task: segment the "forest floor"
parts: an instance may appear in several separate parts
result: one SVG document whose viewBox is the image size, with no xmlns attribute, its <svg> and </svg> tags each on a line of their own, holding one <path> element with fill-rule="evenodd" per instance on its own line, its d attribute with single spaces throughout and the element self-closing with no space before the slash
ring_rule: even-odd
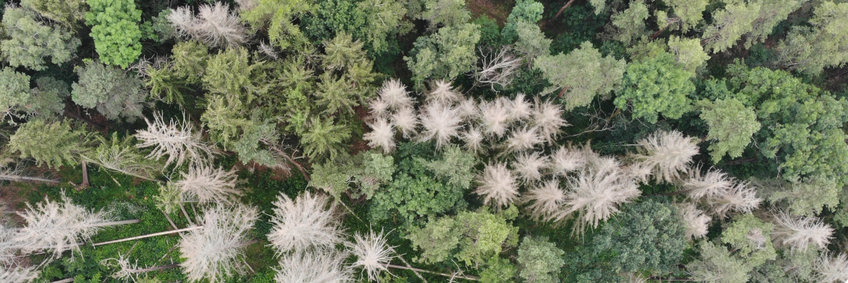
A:
<svg viewBox="0 0 848 283">
<path fill-rule="evenodd" d="M 514 0 L 467 0 L 467 6 L 471 11 L 475 18 L 484 14 L 495 20 L 499 26 L 503 26 L 514 4 Z"/>
</svg>

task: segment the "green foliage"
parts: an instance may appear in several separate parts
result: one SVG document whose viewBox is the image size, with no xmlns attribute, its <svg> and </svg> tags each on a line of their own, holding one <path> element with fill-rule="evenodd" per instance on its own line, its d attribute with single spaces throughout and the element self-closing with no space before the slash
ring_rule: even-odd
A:
<svg viewBox="0 0 848 283">
<path fill-rule="evenodd" d="M 411 28 L 409 23 L 403 17 L 406 13 L 406 8 L 401 1 L 393 0 L 366 0 L 362 1 L 348 0 L 329 0 L 327 1 L 318 1 L 312 14 L 307 14 L 302 21 L 303 31 L 315 41 L 329 40 L 341 33 L 345 33 L 364 43 L 366 49 L 373 54 L 384 54 L 396 45 L 397 36 L 405 33 Z"/>
<path fill-rule="evenodd" d="M 94 40 L 96 50 L 101 61 L 107 64 L 120 66 L 125 69 L 141 55 L 141 45 L 142 31 L 139 25 L 141 18 L 141 11 L 136 9 L 134 0 L 86 0 L 91 9 L 85 15 L 86 25 L 91 26 L 91 36 Z"/>
<path fill-rule="evenodd" d="M 79 23 L 84 20 L 85 14 L 88 8 L 84 0 L 22 0 L 20 4 L 22 6 L 36 11 L 43 16 L 68 28 L 73 28 Z"/>
<path fill-rule="evenodd" d="M 711 25 L 707 26 L 702 35 L 701 41 L 704 43 L 705 48 L 714 53 L 725 51 L 731 47 L 745 34 L 753 30 L 753 21 L 758 18 L 761 3 L 757 2 L 747 3 L 741 1 L 737 2 L 728 3 L 724 8 L 715 10 L 712 15 L 713 21 Z"/>
<path fill-rule="evenodd" d="M 434 34 L 418 38 L 415 42 L 411 57 L 404 57 L 408 68 L 413 74 L 412 80 L 419 86 L 427 79 L 440 79 L 451 80 L 472 70 L 476 63 L 477 58 L 475 50 L 476 45 L 480 39 L 477 24 L 464 24 L 457 26 L 449 26 L 441 28 Z"/>
<path fill-rule="evenodd" d="M 722 159 L 726 153 L 731 158 L 736 158 L 741 156 L 744 150 L 751 141 L 752 136 L 759 131 L 761 126 L 757 119 L 756 114 L 753 109 L 747 107 L 736 99 L 730 98 L 728 99 L 720 99 L 712 102 L 704 101 L 700 102 L 701 110 L 700 118 L 705 121 L 709 128 L 707 139 L 714 141 L 708 148 L 713 162 L 716 163 Z"/>
<path fill-rule="evenodd" d="M 771 235 L 774 225 L 760 220 L 752 214 L 745 214 L 735 218 L 733 222 L 723 230 L 720 238 L 722 243 L 727 244 L 734 250 L 736 255 L 743 258 L 747 264 L 753 267 L 759 266 L 769 260 L 774 260 L 776 256 L 776 252 L 772 244 Z"/>
<path fill-rule="evenodd" d="M 11 66 L 22 66 L 34 70 L 43 70 L 47 68 L 46 58 L 50 57 L 50 62 L 54 64 L 62 64 L 70 60 L 81 43 L 68 29 L 51 26 L 37 20 L 38 16 L 33 12 L 23 8 L 12 6 L 6 6 L 3 12 L 2 22 L 5 34 L 0 44 L 0 50 L 3 56 Z"/>
<path fill-rule="evenodd" d="M 422 252 L 417 261 L 431 263 L 442 262 L 453 258 L 470 266 L 486 263 L 488 259 L 501 253 L 502 250 L 517 246 L 518 240 L 518 227 L 512 225 L 511 221 L 517 216 L 518 210 L 513 206 L 496 214 L 492 214 L 484 209 L 476 212 L 461 212 L 455 216 L 429 220 L 423 228 L 413 228 L 408 238 L 412 243 L 413 247 Z"/>
<path fill-rule="evenodd" d="M 641 38 L 647 32 L 645 21 L 649 16 L 648 6 L 641 0 L 631 2 L 628 8 L 618 13 L 614 14 L 611 18 L 611 23 L 617 29 L 614 33 L 614 38 L 626 44 L 630 43 Z"/>
<path fill-rule="evenodd" d="M 682 258 L 683 250 L 687 247 L 684 224 L 678 215 L 675 207 L 671 205 L 652 200 L 646 200 L 639 203 L 629 205 L 622 211 L 601 227 L 599 231 L 594 235 L 589 247 L 594 258 L 599 261 L 607 264 L 608 271 L 619 272 L 635 272 L 646 271 L 652 273 L 669 273 Z"/>
<path fill-rule="evenodd" d="M 360 153 L 351 158 L 339 158 L 320 164 L 313 165 L 313 171 L 309 185 L 326 191 L 338 199 L 342 193 L 349 192 L 352 199 L 357 199 L 363 197 L 367 199 L 371 199 L 380 187 L 389 184 L 392 180 L 395 169 L 394 160 L 392 156 L 386 156 L 378 152 L 372 151 Z"/>
<path fill-rule="evenodd" d="M 547 55 L 550 53 L 550 47 L 552 40 L 545 37 L 545 36 L 537 25 L 527 22 L 520 22 L 515 25 L 515 30 L 518 38 L 513 48 L 520 54 L 524 56 L 525 60 L 532 62 L 536 58 L 540 56 Z"/>
<path fill-rule="evenodd" d="M 375 193 L 370 206 L 370 215 L 373 221 L 382 221 L 390 219 L 394 219 L 408 227 L 415 224 L 419 220 L 429 217 L 441 215 L 464 208 L 466 204 L 463 198 L 465 188 L 449 184 L 447 180 L 433 176 L 424 163 L 435 158 L 432 153 L 434 149 L 431 144 L 404 143 L 400 145 L 394 156 L 396 170 L 391 183 L 384 188 Z"/>
<path fill-rule="evenodd" d="M 303 50 L 308 49 L 309 42 L 295 21 L 313 8 L 313 1 L 305 0 L 258 0 L 254 7 L 241 13 L 242 18 L 255 30 L 259 30 L 267 27 L 268 35 L 271 43 L 284 50 L 290 49 L 299 50 Z"/>
<path fill-rule="evenodd" d="M 468 22 L 471 18 L 471 13 L 466 8 L 465 0 L 423 0 L 425 9 L 420 15 L 420 19 L 426 20 L 431 28 L 455 26 L 461 25 Z"/>
<path fill-rule="evenodd" d="M 632 106 L 633 118 L 643 118 L 651 123 L 656 123 L 660 114 L 667 118 L 677 119 L 690 110 L 691 106 L 687 96 L 695 91 L 695 87 L 691 80 L 688 72 L 675 64 L 673 55 L 663 52 L 658 55 L 643 61 L 634 62 L 629 64 L 622 80 L 622 90 L 614 100 L 616 107 L 620 109 L 627 109 L 628 105 Z"/>
<path fill-rule="evenodd" d="M 37 88 L 29 89 L 30 77 L 25 74 L 17 72 L 7 66 L 0 71 L 0 113 L 16 115 L 17 113 L 21 112 L 28 116 L 42 116 L 51 117 L 61 113 L 64 109 L 63 98 L 68 96 L 68 86 L 64 82 L 58 81 L 50 77 L 41 77 L 36 80 Z"/>
<path fill-rule="evenodd" d="M 98 62 L 87 60 L 83 66 L 78 66 L 75 70 L 79 77 L 78 82 L 72 84 L 71 98 L 77 104 L 86 108 L 95 109 L 108 119 L 115 120 L 122 118 L 130 122 L 142 116 L 142 111 L 145 105 L 146 94 L 142 89 L 142 81 L 136 77 L 112 66 L 108 66 Z"/>
<path fill-rule="evenodd" d="M 301 140 L 304 150 L 304 154 L 312 159 L 326 158 L 333 159 L 340 154 L 346 151 L 346 141 L 351 137 L 351 128 L 345 125 L 336 124 L 330 119 L 325 119 L 314 117 L 310 120 L 310 126 L 308 126 L 306 132 L 302 135 Z"/>
<path fill-rule="evenodd" d="M 512 265 L 508 259 L 505 259 L 498 256 L 492 256 L 486 263 L 485 268 L 480 271 L 480 282 L 514 282 L 513 278 L 514 278 L 516 269 L 514 265 Z"/>
<path fill-rule="evenodd" d="M 812 27 L 802 26 L 794 27 L 777 48 L 781 62 L 792 69 L 812 74 L 820 74 L 825 67 L 840 67 L 848 63 L 848 52 L 844 52 L 848 47 L 848 40 L 844 36 L 844 32 L 848 27 L 848 3 L 836 3 L 829 1 L 823 1 L 819 6 L 815 8 L 813 17 L 809 21 Z"/>
<path fill-rule="evenodd" d="M 779 254 L 777 259 L 773 261 L 769 261 L 755 269 L 751 274 L 752 281 L 759 282 L 813 282 L 817 281 L 815 270 L 817 269 L 816 263 L 819 256 L 816 249 L 808 249 L 804 251 L 786 252 Z"/>
<path fill-rule="evenodd" d="M 173 69 L 175 73 L 190 83 L 200 83 L 204 73 L 207 68 L 207 62 L 210 61 L 208 49 L 205 44 L 195 41 L 183 41 L 175 44 L 172 50 Z M 239 50 L 222 53 L 227 54 L 232 57 L 237 57 Z M 228 55 L 221 55 L 223 59 Z"/>
<path fill-rule="evenodd" d="M 724 247 L 720 245 L 716 245 L 711 242 L 707 241 L 700 244 L 700 259 L 693 261 L 685 266 L 691 275 L 693 280 L 703 282 L 748 282 L 749 277 L 748 274 L 753 268 L 744 261 L 734 256 Z"/>
<path fill-rule="evenodd" d="M 456 146 L 451 146 L 444 149 L 439 159 L 429 161 L 421 159 L 420 162 L 436 176 L 445 180 L 447 184 L 465 189 L 470 188 L 471 182 L 475 176 L 474 167 L 477 163 L 476 155 L 470 152 L 463 150 Z"/>
<path fill-rule="evenodd" d="M 245 48 L 241 47 L 227 49 L 211 57 L 206 63 L 206 67 L 203 73 L 202 81 L 205 88 L 214 94 L 235 96 L 243 99 L 245 103 L 250 103 L 254 97 L 257 88 L 252 76 L 259 66 L 256 64 L 251 64 L 248 52 Z"/>
<path fill-rule="evenodd" d="M 545 7 L 540 3 L 534 0 L 518 0 L 507 18 L 507 20 L 502 30 L 502 36 L 505 42 L 513 42 L 521 35 L 521 31 L 518 29 L 518 25 L 523 23 L 526 24 L 536 25 L 536 23 L 542 19 L 542 15 Z"/>
<path fill-rule="evenodd" d="M 665 2 L 673 9 L 673 14 L 680 19 L 682 29 L 684 32 L 698 25 L 702 20 L 704 11 L 709 2 L 708 0 L 669 0 Z"/>
<path fill-rule="evenodd" d="M 597 94 L 604 95 L 616 89 L 623 75 L 626 64 L 623 60 L 617 60 L 611 56 L 604 57 L 594 48 L 590 42 L 584 42 L 579 49 L 575 50 L 568 54 L 546 55 L 535 58 L 534 67 L 542 71 L 545 79 L 553 85 L 545 89 L 544 93 L 551 93 L 562 88 L 561 92 L 566 91 L 562 101 L 567 111 L 575 108 L 589 105 Z"/>
<path fill-rule="evenodd" d="M 821 213 L 824 208 L 836 209 L 840 201 L 841 187 L 836 180 L 816 175 L 812 177 L 789 182 L 778 180 L 774 182 L 769 182 L 769 193 L 766 195 L 768 200 L 778 206 L 785 207 L 794 215 L 815 215 Z"/>
<path fill-rule="evenodd" d="M 703 49 L 700 43 L 700 40 L 693 38 L 680 38 L 676 36 L 669 37 L 668 44 L 669 52 L 675 56 L 675 60 L 679 66 L 688 71 L 694 76 L 699 68 L 706 63 L 706 62 L 710 57 Z"/>
<path fill-rule="evenodd" d="M 525 236 L 519 247 L 517 261 L 520 268 L 519 276 L 527 282 L 537 282 L 541 283 L 548 282 L 559 282 L 559 273 L 561 268 L 565 263 L 563 259 L 564 251 L 558 248 L 545 237 L 541 237 L 537 238 L 529 236 Z"/>
<path fill-rule="evenodd" d="M 64 121 L 50 122 L 40 119 L 35 119 L 21 125 L 15 133 L 9 139 L 6 150 L 11 153 L 17 154 L 22 158 L 33 158 L 38 166 L 43 164 L 49 167 L 54 168 L 62 166 L 76 166 L 80 161 L 80 155 L 87 151 L 92 141 L 92 135 L 88 132 L 82 129 L 74 129 L 70 122 Z"/>
<path fill-rule="evenodd" d="M 749 69 L 741 64 L 733 64 L 728 69 L 727 91 L 715 91 L 716 98 L 729 97 L 735 98 L 747 106 L 754 108 L 762 127 L 756 138 L 760 152 L 767 158 L 776 159 L 783 178 L 788 181 L 805 181 L 817 175 L 823 178 L 835 180 L 835 186 L 840 187 L 848 182 L 848 149 L 843 144 L 848 137 L 841 128 L 848 120 L 848 101 L 843 98 L 837 99 L 831 94 L 792 76 L 789 72 L 772 70 L 760 67 Z M 723 86 L 718 86 L 715 90 L 721 90 Z"/>
<path fill-rule="evenodd" d="M 279 164 L 272 154 L 262 144 L 274 144 L 279 139 L 273 123 L 257 118 L 257 112 L 246 108 L 242 102 L 232 96 L 224 97 L 220 95 L 215 95 L 208 98 L 206 111 L 201 115 L 201 120 L 209 129 L 209 133 L 212 140 L 220 144 L 226 149 L 235 151 L 238 155 L 239 159 L 245 163 L 254 162 L 265 166 L 274 167 Z"/>
</svg>

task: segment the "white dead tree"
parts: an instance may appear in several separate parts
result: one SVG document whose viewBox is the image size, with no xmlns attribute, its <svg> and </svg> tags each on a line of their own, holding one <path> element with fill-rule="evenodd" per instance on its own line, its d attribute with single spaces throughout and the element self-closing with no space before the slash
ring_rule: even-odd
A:
<svg viewBox="0 0 848 283">
<path fill-rule="evenodd" d="M 168 18 L 172 26 L 181 37 L 190 37 L 202 41 L 209 45 L 221 47 L 234 46 L 240 45 L 245 42 L 247 36 L 244 27 L 241 23 L 238 15 L 229 12 L 229 5 L 217 2 L 213 5 L 206 4 L 199 6 L 197 16 L 193 16 L 189 7 L 181 7 L 171 11 Z"/>
<path fill-rule="evenodd" d="M 326 248 L 319 248 L 309 251 L 297 251 L 284 254 L 279 261 L 280 266 L 275 277 L 275 281 L 281 283 L 323 282 L 343 283 L 353 282 L 352 269 L 344 264 L 347 255 L 341 252 Z"/>
<path fill-rule="evenodd" d="M 26 211 L 17 213 L 27 223 L 13 236 L 13 241 L 23 254 L 27 254 L 35 252 L 48 252 L 52 253 L 49 259 L 54 259 L 60 257 L 62 252 L 69 250 L 78 250 L 83 241 L 87 241 L 101 229 L 108 226 L 137 223 L 139 220 L 112 221 L 108 213 L 103 211 L 93 212 L 88 210 L 81 206 L 72 203 L 70 199 L 63 194 L 60 202 L 52 201 L 48 198 L 34 206 L 28 204 Z"/>
<path fill-rule="evenodd" d="M 816 262 L 814 267 L 816 272 L 816 276 L 817 282 L 826 282 L 830 283 L 837 282 L 844 282 L 848 281 L 848 255 L 842 253 L 837 256 L 833 257 L 826 253 L 823 253 Z"/>
<path fill-rule="evenodd" d="M 436 146 L 441 147 L 449 144 L 452 137 L 458 136 L 461 119 L 457 113 L 456 109 L 449 106 L 436 103 L 431 103 L 426 106 L 420 116 L 420 122 L 424 129 L 419 136 L 422 141 L 435 140 Z"/>
<path fill-rule="evenodd" d="M 367 141 L 369 146 L 373 148 L 381 148 L 383 152 L 388 154 L 393 150 L 395 146 L 393 125 L 384 118 L 378 118 L 373 122 L 368 124 L 372 130 L 370 132 L 363 134 L 363 140 Z"/>
<path fill-rule="evenodd" d="M 525 209 L 532 217 L 538 221 L 547 221 L 552 220 L 560 209 L 564 204 L 566 199 L 565 193 L 559 186 L 559 181 L 554 179 L 555 180 L 549 180 L 532 188 L 522 195 L 522 202 L 526 204 Z"/>
<path fill-rule="evenodd" d="M 189 281 L 196 282 L 206 278 L 211 282 L 216 282 L 230 276 L 243 273 L 246 269 L 247 265 L 243 257 L 243 250 L 248 244 L 247 236 L 258 217 L 258 211 L 253 207 L 239 205 L 231 207 L 219 205 L 205 210 L 199 222 L 202 228 L 190 231 L 182 236 L 179 242 L 180 252 L 185 261 L 180 264 Z"/>
<path fill-rule="evenodd" d="M 814 216 L 806 216 L 796 217 L 784 212 L 776 214 L 775 219 L 777 224 L 775 228 L 774 235 L 777 242 L 784 246 L 788 246 L 793 251 L 805 251 L 811 246 L 817 249 L 824 249 L 830 241 L 833 235 L 834 229 Z"/>
<path fill-rule="evenodd" d="M 485 205 L 492 205 L 497 208 L 505 207 L 512 203 L 518 197 L 518 186 L 517 181 L 513 174 L 504 163 L 495 163 L 486 165 L 481 175 L 477 177 L 478 186 L 474 192 L 483 197 L 483 201 Z"/>
<path fill-rule="evenodd" d="M 174 187 L 178 188 L 181 194 L 181 199 L 203 203 L 214 203 L 231 204 L 242 192 L 236 188 L 237 182 L 237 175 L 235 169 L 227 170 L 204 163 L 195 163 L 188 167 L 187 172 L 181 172 L 181 178 L 173 183 Z"/>
<path fill-rule="evenodd" d="M 356 259 L 352 266 L 361 269 L 367 276 L 368 280 L 375 282 L 379 280 L 379 273 L 387 271 L 391 263 L 392 259 L 396 257 L 394 247 L 388 245 L 387 240 L 382 231 L 379 233 L 369 230 L 368 234 L 355 234 L 353 242 L 347 243 L 347 246 Z"/>
<path fill-rule="evenodd" d="M 694 204 L 687 202 L 678 204 L 677 207 L 685 224 L 687 239 L 694 240 L 706 236 L 711 219 L 708 215 L 705 215 L 703 211 L 699 210 Z"/>
<path fill-rule="evenodd" d="M 201 133 L 193 131 L 192 125 L 184 119 L 181 122 L 173 121 L 166 123 L 162 117 L 162 113 L 154 113 L 152 122 L 146 118 L 147 129 L 139 130 L 134 136 L 142 143 L 135 145 L 140 148 L 144 148 L 153 147 L 152 151 L 148 154 L 148 158 L 158 159 L 167 156 L 165 164 L 166 167 L 172 163 L 178 166 L 182 165 L 185 161 L 198 162 L 203 161 L 212 156 L 212 150 L 210 146 L 201 141 Z"/>
<path fill-rule="evenodd" d="M 34 182 L 50 184 L 54 185 L 59 184 L 59 180 L 48 178 L 33 176 L 28 176 L 24 173 L 19 163 L 13 166 L 7 164 L 5 165 L 0 165 L 0 181 L 19 182 Z"/>
<path fill-rule="evenodd" d="M 35 269 L 30 267 L 24 267 L 10 266 L 0 265 L 0 282 L 13 283 L 21 283 L 32 282 L 39 276 L 39 272 Z"/>
<path fill-rule="evenodd" d="M 473 74 L 476 84 L 487 85 L 494 91 L 497 87 L 505 87 L 511 83 L 516 71 L 521 67 L 523 59 L 514 55 L 510 47 L 504 47 L 495 52 L 486 52 L 482 49 L 477 50 L 480 54 L 480 62 Z"/>
<path fill-rule="evenodd" d="M 670 183 L 678 180 L 681 173 L 686 173 L 693 156 L 699 154 L 699 149 L 695 140 L 691 137 L 687 137 L 677 131 L 658 131 L 645 138 L 638 142 L 638 151 L 630 156 L 637 162 L 637 166 L 651 169 L 653 179 L 659 182 L 665 182 Z"/>
<path fill-rule="evenodd" d="M 597 163 L 589 169 L 582 172 L 576 177 L 569 178 L 563 209 L 557 214 L 554 220 L 559 221 L 569 218 L 576 213 L 577 219 L 574 226 L 574 233 L 581 235 L 586 226 L 596 227 L 600 222 L 608 219 L 619 210 L 619 206 L 629 202 L 640 196 L 641 192 L 635 182 L 621 170 L 613 160 L 605 159 L 598 159 L 593 163 Z"/>
<path fill-rule="evenodd" d="M 313 194 L 308 191 L 301 193 L 294 201 L 281 192 L 274 204 L 273 214 L 271 218 L 272 228 L 267 237 L 278 254 L 292 251 L 305 250 L 311 247 L 331 247 L 342 241 L 342 232 L 336 217 L 337 209 L 331 203 L 329 199 L 322 195 Z"/>
</svg>

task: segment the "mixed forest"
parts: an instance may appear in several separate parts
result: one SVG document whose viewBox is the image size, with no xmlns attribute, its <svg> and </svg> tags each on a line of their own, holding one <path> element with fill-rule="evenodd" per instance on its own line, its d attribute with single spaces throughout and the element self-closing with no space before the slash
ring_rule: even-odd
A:
<svg viewBox="0 0 848 283">
<path fill-rule="evenodd" d="M 841 0 L 1 0 L 0 51 L 0 282 L 678 282 L 848 282 L 848 2 Z"/>
</svg>

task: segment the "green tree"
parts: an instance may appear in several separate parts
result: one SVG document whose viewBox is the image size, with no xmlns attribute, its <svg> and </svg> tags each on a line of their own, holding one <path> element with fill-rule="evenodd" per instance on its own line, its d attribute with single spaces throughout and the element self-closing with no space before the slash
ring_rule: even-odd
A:
<svg viewBox="0 0 848 283">
<path fill-rule="evenodd" d="M 471 18 L 471 13 L 466 7 L 465 0 L 424 0 L 424 11 L 420 15 L 420 19 L 426 20 L 431 28 L 457 26 L 467 23 Z"/>
<path fill-rule="evenodd" d="M 771 236 L 774 225 L 770 223 L 762 221 L 750 213 L 736 217 L 722 232 L 720 239 L 722 243 L 729 245 L 736 255 L 744 259 L 747 264 L 752 267 L 758 266 L 769 260 L 774 260 L 777 254 L 772 243 Z"/>
<path fill-rule="evenodd" d="M 76 25 L 84 20 L 85 14 L 88 8 L 84 0 L 22 0 L 20 4 L 23 7 L 29 8 L 36 11 L 43 16 L 68 28 L 74 28 Z"/>
<path fill-rule="evenodd" d="M 656 123 L 660 114 L 667 118 L 674 119 L 679 118 L 691 108 L 690 102 L 687 96 L 695 91 L 695 87 L 690 78 L 690 74 L 676 64 L 672 55 L 666 52 L 662 52 L 656 56 L 640 61 L 629 64 L 622 80 L 622 90 L 614 100 L 614 104 L 620 109 L 626 109 L 632 105 L 633 118 L 643 118 L 652 123 Z"/>
<path fill-rule="evenodd" d="M 724 8 L 715 10 L 712 15 L 713 21 L 711 25 L 707 26 L 702 35 L 702 41 L 705 47 L 713 53 L 721 52 L 730 48 L 745 34 L 753 30 L 753 23 L 757 18 L 760 12 L 761 3 L 757 2 L 746 3 L 743 1 L 734 1 L 727 4 Z"/>
<path fill-rule="evenodd" d="M 342 193 L 349 192 L 352 199 L 357 199 L 364 196 L 367 199 L 371 199 L 380 187 L 387 185 L 392 182 L 395 169 L 394 160 L 392 156 L 387 156 L 375 151 L 368 151 L 357 154 L 351 158 L 342 157 L 330 160 L 322 164 L 314 164 L 309 185 L 326 191 L 336 198 L 340 197 Z"/>
<path fill-rule="evenodd" d="M 744 261 L 734 256 L 724 247 L 720 245 L 716 245 L 711 242 L 707 241 L 700 244 L 700 258 L 687 264 L 686 268 L 691 275 L 693 280 L 703 282 L 748 282 L 749 277 L 748 274 L 753 268 Z"/>
<path fill-rule="evenodd" d="M 258 0 L 253 7 L 241 13 L 243 19 L 255 30 L 259 30 L 267 27 L 268 35 L 271 42 L 280 48 L 286 50 L 286 49 L 303 50 L 308 48 L 309 42 L 295 21 L 313 9 L 313 1 L 307 0 Z"/>
<path fill-rule="evenodd" d="M 532 63 L 537 57 L 550 54 L 550 47 L 552 40 L 547 38 L 538 26 L 535 24 L 527 22 L 520 22 L 515 25 L 515 30 L 518 38 L 514 45 L 515 51 L 524 56 L 525 60 Z"/>
<path fill-rule="evenodd" d="M 807 0 L 773 0 L 769 1 L 756 1 L 761 3 L 757 17 L 752 21 L 751 31 L 745 34 L 745 47 L 749 48 L 754 44 L 760 42 L 764 42 L 773 31 L 778 24 L 786 19 L 793 12 L 799 9 L 803 3 L 807 2 Z"/>
<path fill-rule="evenodd" d="M 777 49 L 781 62 L 792 69 L 812 74 L 817 74 L 827 67 L 843 67 L 848 60 L 848 38 L 844 37 L 844 32 L 848 27 L 848 3 L 837 3 L 829 1 L 823 1 L 814 11 L 814 16 L 808 21 L 812 26 L 800 26 L 794 27 L 780 44 Z"/>
<path fill-rule="evenodd" d="M 282 166 L 266 147 L 267 144 L 275 144 L 279 138 L 274 124 L 259 117 L 257 109 L 249 109 L 237 96 L 210 95 L 207 99 L 206 109 L 200 119 L 209 130 L 210 138 L 225 149 L 235 151 L 238 155 L 239 159 L 245 163 L 251 162 L 270 167 Z"/>
<path fill-rule="evenodd" d="M 456 146 L 451 146 L 444 149 L 439 159 L 424 161 L 422 159 L 422 164 L 436 176 L 443 179 L 448 184 L 465 189 L 470 188 L 471 182 L 475 176 L 474 167 L 477 163 L 476 155 L 470 152 L 463 150 Z"/>
<path fill-rule="evenodd" d="M 6 6 L 3 13 L 2 22 L 6 36 L 0 43 L 0 50 L 3 56 L 11 66 L 22 66 L 36 71 L 46 69 L 46 58 L 49 57 L 52 64 L 62 64 L 70 60 L 81 43 L 79 39 L 73 36 L 69 30 L 50 26 L 37 20 L 37 15 L 30 10 L 13 6 Z"/>
<path fill-rule="evenodd" d="M 629 205 L 620 213 L 610 221 L 602 226 L 593 237 L 588 247 L 597 262 L 602 262 L 607 270 L 613 272 L 648 272 L 652 274 L 663 274 L 669 272 L 683 258 L 683 252 L 687 245 L 686 241 L 684 224 L 678 215 L 675 207 L 671 205 L 652 200 L 646 200 L 639 203 Z"/>
<path fill-rule="evenodd" d="M 389 50 L 396 40 L 397 36 L 407 33 L 411 28 L 411 24 L 402 17 L 407 13 L 402 1 L 390 0 L 366 0 L 358 3 L 358 6 L 366 16 L 366 26 L 361 29 L 363 33 L 359 38 L 365 42 L 368 49 L 376 54 L 380 54 Z"/>
<path fill-rule="evenodd" d="M 544 9 L 544 7 L 541 3 L 534 0 L 520 0 L 515 3 L 515 5 L 507 18 L 506 23 L 501 31 L 503 39 L 507 42 L 513 42 L 521 35 L 521 31 L 518 30 L 518 25 L 522 23 L 527 24 L 536 25 L 537 22 L 541 20 Z"/>
<path fill-rule="evenodd" d="M 74 166 L 81 162 L 81 155 L 91 149 L 93 138 L 92 134 L 82 129 L 74 129 L 70 122 L 64 121 L 48 122 L 41 119 L 35 119 L 21 125 L 15 133 L 9 139 L 6 150 L 23 158 L 33 158 L 39 166 L 43 164 L 53 168 L 64 166 Z"/>
<path fill-rule="evenodd" d="M 614 33 L 614 38 L 619 41 L 628 44 L 635 40 L 640 39 L 647 31 L 645 21 L 649 16 L 648 6 L 642 0 L 638 0 L 630 3 L 628 8 L 618 13 L 614 14 L 611 18 L 612 24 L 616 29 Z"/>
<path fill-rule="evenodd" d="M 761 126 L 757 119 L 756 114 L 753 109 L 747 107 L 736 99 L 731 98 L 727 99 L 720 99 L 712 102 L 704 101 L 700 101 L 701 111 L 700 118 L 705 121 L 709 128 L 707 139 L 714 141 L 708 148 L 714 164 L 721 160 L 726 153 L 731 158 L 736 158 L 741 156 L 744 150 L 751 141 L 753 135 L 759 131 Z"/>
<path fill-rule="evenodd" d="M 454 258 L 470 266 L 481 264 L 485 264 L 488 259 L 501 253 L 503 249 L 515 247 L 518 243 L 518 227 L 512 225 L 511 221 L 518 215 L 518 209 L 511 205 L 509 208 L 496 214 L 492 214 L 484 209 L 479 211 L 473 212 L 464 211 L 455 216 L 429 220 L 423 228 L 413 228 L 408 237 L 415 249 L 421 251 L 421 255 L 417 260 L 421 262 L 433 263 L 442 262 Z"/>
<path fill-rule="evenodd" d="M 668 40 L 668 45 L 669 53 L 673 54 L 678 65 L 690 72 L 694 77 L 697 73 L 698 68 L 705 64 L 710 57 L 703 49 L 700 43 L 700 40 L 693 38 L 680 38 L 676 36 L 671 36 Z"/>
<path fill-rule="evenodd" d="M 668 0 L 667 2 L 676 18 L 680 19 L 682 29 L 684 32 L 698 25 L 703 19 L 703 13 L 709 3 L 709 0 Z"/>
<path fill-rule="evenodd" d="M 142 111 L 146 104 L 146 94 L 142 89 L 143 82 L 138 78 L 115 67 L 106 65 L 88 59 L 83 66 L 78 66 L 75 71 L 79 77 L 79 81 L 72 84 L 71 98 L 77 104 L 86 108 L 95 109 L 108 119 L 113 120 L 121 118 L 131 122 L 143 116 Z"/>
<path fill-rule="evenodd" d="M 601 53 L 593 47 L 588 41 L 581 44 L 580 48 L 573 51 L 568 54 L 546 55 L 535 58 L 534 67 L 542 71 L 544 78 L 553 85 L 545 89 L 543 93 L 551 93 L 557 90 L 564 95 L 562 99 L 566 110 L 571 110 L 575 108 L 589 105 L 597 94 L 604 95 L 616 89 L 623 75 L 626 64 L 623 60 L 617 60 L 611 56 L 602 57 Z"/>
<path fill-rule="evenodd" d="M 256 73 L 260 66 L 257 64 L 251 64 L 248 51 L 243 47 L 227 48 L 208 59 L 202 78 L 203 86 L 213 94 L 232 96 L 242 99 L 246 103 L 250 103 L 254 98 L 258 87 L 260 87 L 255 79 Z"/>
<path fill-rule="evenodd" d="M 451 80 L 472 70 L 476 63 L 477 58 L 475 50 L 476 45 L 480 38 L 477 24 L 465 24 L 464 25 L 443 27 L 434 34 L 418 38 L 415 42 L 411 57 L 404 57 L 408 68 L 413 74 L 413 81 L 420 87 L 424 81 L 430 79 L 440 79 Z"/>
<path fill-rule="evenodd" d="M 559 282 L 559 273 L 561 268 L 565 263 L 563 259 L 564 251 L 558 248 L 545 237 L 537 237 L 525 236 L 522 241 L 519 247 L 517 260 L 520 271 L 519 276 L 527 282 L 536 282 L 540 283 L 551 282 Z"/>
<path fill-rule="evenodd" d="M 133 0 L 86 0 L 91 10 L 85 14 L 86 25 L 91 26 L 91 36 L 94 40 L 96 50 L 101 61 L 107 64 L 116 65 L 125 68 L 135 61 L 141 55 L 141 45 L 142 31 L 139 25 L 141 18 L 141 11 L 137 9 Z"/>
<path fill-rule="evenodd" d="M 459 186 L 452 185 L 445 179 L 434 176 L 424 163 L 430 160 L 437 160 L 433 144 L 419 143 L 404 143 L 399 146 L 393 157 L 396 169 L 391 182 L 383 189 L 376 192 L 371 203 L 369 212 L 373 221 L 383 221 L 389 219 L 396 219 L 407 228 L 424 218 L 437 216 L 464 208 L 466 204 L 463 198 L 466 189 Z"/>
<path fill-rule="evenodd" d="M 25 74 L 17 72 L 7 66 L 0 71 L 0 113 L 15 114 L 21 112 L 31 116 L 37 115 L 50 117 L 61 113 L 64 109 L 64 104 L 63 99 L 68 96 L 68 86 L 63 82 L 56 80 L 51 77 L 41 77 L 36 80 L 36 88 L 30 90 L 30 77 Z"/>
<path fill-rule="evenodd" d="M 751 69 L 742 64 L 734 64 L 728 67 L 728 79 L 726 85 L 720 84 L 712 90 L 716 98 L 734 98 L 755 110 L 759 121 L 762 125 L 760 132 L 754 136 L 762 155 L 767 158 L 776 160 L 782 177 L 788 181 L 808 182 L 815 177 L 834 180 L 833 184 L 839 189 L 848 182 L 848 149 L 843 144 L 848 137 L 841 128 L 848 120 L 848 100 L 843 98 L 837 99 L 831 94 L 801 80 L 784 71 L 777 71 L 759 67 Z"/>
<path fill-rule="evenodd" d="M 313 117 L 310 121 L 310 125 L 301 137 L 301 142 L 304 149 L 304 154 L 312 159 L 327 158 L 332 159 L 346 151 L 346 144 L 351 136 L 351 128 L 348 126 L 334 123 L 333 119 Z"/>
</svg>

